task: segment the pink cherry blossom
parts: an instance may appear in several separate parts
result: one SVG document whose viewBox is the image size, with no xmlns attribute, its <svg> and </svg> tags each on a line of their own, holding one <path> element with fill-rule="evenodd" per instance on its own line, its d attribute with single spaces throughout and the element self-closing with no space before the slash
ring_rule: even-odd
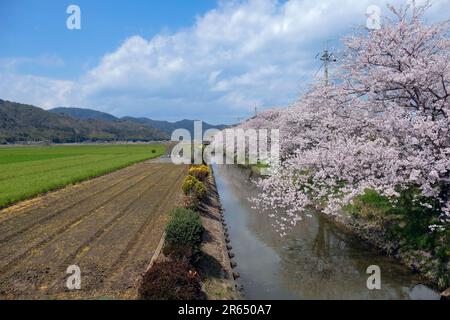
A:
<svg viewBox="0 0 450 320">
<path fill-rule="evenodd" d="M 267 129 L 275 128 L 281 130 L 282 163 L 274 169 L 274 174 L 257 182 L 262 191 L 259 197 L 253 200 L 258 207 L 278 212 L 274 217 L 277 228 L 281 233 L 290 225 L 294 225 L 300 220 L 308 208 L 317 208 L 328 214 L 341 214 L 343 206 L 352 202 L 355 197 L 370 189 L 390 198 L 394 205 L 401 190 L 406 190 L 414 186 L 420 189 L 420 197 L 437 200 L 441 205 L 440 217 L 443 224 L 449 223 L 450 175 L 450 61 L 449 21 L 431 25 L 423 24 L 423 15 L 429 5 L 419 6 L 413 4 L 399 8 L 389 7 L 391 15 L 386 17 L 383 29 L 370 31 L 361 29 L 355 34 L 342 40 L 345 47 L 340 60 L 341 64 L 330 85 L 316 84 L 292 106 L 282 109 L 269 110 L 242 124 L 242 128 Z M 425 207 L 431 206 L 428 202 L 422 202 Z"/>
</svg>

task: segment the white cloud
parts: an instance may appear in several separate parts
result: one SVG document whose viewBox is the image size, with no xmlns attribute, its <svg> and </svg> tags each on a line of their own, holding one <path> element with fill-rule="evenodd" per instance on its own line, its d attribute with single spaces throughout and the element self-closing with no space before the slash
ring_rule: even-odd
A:
<svg viewBox="0 0 450 320">
<path fill-rule="evenodd" d="M 0 95 L 1 99 L 36 105 L 46 109 L 51 108 L 57 105 L 66 105 L 71 103 L 70 97 L 73 93 L 74 83 L 71 81 L 59 80 L 55 80 L 43 77 L 39 77 L 30 75 L 18 75 L 14 74 L 0 73 Z"/>
<path fill-rule="evenodd" d="M 126 39 L 118 49 L 104 56 L 98 65 L 80 78 L 72 82 L 17 75 L 10 76 L 6 85 L 0 76 L 0 97 L 37 104 L 44 107 L 65 105 L 72 106 L 89 106 L 120 115 L 131 115 L 173 119 L 178 118 L 201 118 L 216 122 L 224 121 L 231 122 L 237 117 L 250 114 L 255 105 L 266 106 L 288 104 L 297 98 L 300 90 L 315 73 L 320 64 L 314 60 L 315 54 L 322 49 L 327 39 L 333 39 L 332 45 L 338 45 L 338 36 L 365 22 L 365 12 L 368 5 L 380 3 L 380 7 L 386 1 L 364 0 L 357 1 L 349 0 L 293 0 L 282 3 L 268 0 L 251 0 L 247 1 L 224 1 L 215 9 L 198 18 L 191 28 L 172 34 L 159 34 L 148 40 L 136 35 Z M 449 0 L 437 0 L 432 14 L 439 15 L 448 4 Z"/>
</svg>

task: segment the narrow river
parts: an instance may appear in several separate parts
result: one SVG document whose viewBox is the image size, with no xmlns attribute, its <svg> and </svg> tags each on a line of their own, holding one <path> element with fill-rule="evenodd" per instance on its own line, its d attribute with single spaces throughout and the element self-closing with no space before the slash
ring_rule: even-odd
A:
<svg viewBox="0 0 450 320">
<path fill-rule="evenodd" d="M 251 208 L 250 197 L 256 194 L 257 188 L 249 181 L 250 171 L 235 166 L 215 165 L 213 167 L 218 189 L 225 212 L 225 218 L 229 228 L 230 237 L 237 264 L 236 270 L 240 273 L 239 283 L 243 285 L 246 299 L 439 299 L 439 293 L 425 284 L 422 278 L 413 274 L 394 260 L 380 254 L 320 215 L 315 215 L 299 223 L 286 237 L 282 238 L 271 228 L 271 219 Z M 365 271 L 369 265 L 378 265 L 381 269 L 381 290 L 372 291 L 367 289 L 366 283 L 368 276 Z"/>
</svg>

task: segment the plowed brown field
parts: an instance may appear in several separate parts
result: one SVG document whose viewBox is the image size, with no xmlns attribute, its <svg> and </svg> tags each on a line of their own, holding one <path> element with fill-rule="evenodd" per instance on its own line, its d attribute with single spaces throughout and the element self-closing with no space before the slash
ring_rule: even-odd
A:
<svg viewBox="0 0 450 320">
<path fill-rule="evenodd" d="M 102 298 L 125 299 L 135 297 L 139 277 L 145 270 L 157 247 L 163 232 L 167 218 L 166 213 L 174 207 L 179 200 L 182 181 L 187 171 L 187 167 L 154 161 L 147 161 L 121 170 L 14 206 L 0 211 L 0 299 L 77 299 L 81 298 L 96 299 Z M 65 287 L 68 276 L 65 271 L 69 265 L 78 265 L 81 271 L 81 290 L 69 290 Z"/>
</svg>

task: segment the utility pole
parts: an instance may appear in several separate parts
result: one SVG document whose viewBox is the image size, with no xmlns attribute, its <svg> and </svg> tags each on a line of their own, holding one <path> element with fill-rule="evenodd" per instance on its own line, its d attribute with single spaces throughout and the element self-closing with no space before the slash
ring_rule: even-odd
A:
<svg viewBox="0 0 450 320">
<path fill-rule="evenodd" d="M 332 52 L 331 54 L 328 49 L 328 41 L 327 44 L 326 48 L 323 53 L 320 59 L 323 63 L 322 65 L 324 68 L 324 73 L 325 83 L 327 87 L 329 83 L 329 64 L 337 61 Z M 316 57 L 317 58 L 319 54 L 317 54 Z"/>
</svg>

